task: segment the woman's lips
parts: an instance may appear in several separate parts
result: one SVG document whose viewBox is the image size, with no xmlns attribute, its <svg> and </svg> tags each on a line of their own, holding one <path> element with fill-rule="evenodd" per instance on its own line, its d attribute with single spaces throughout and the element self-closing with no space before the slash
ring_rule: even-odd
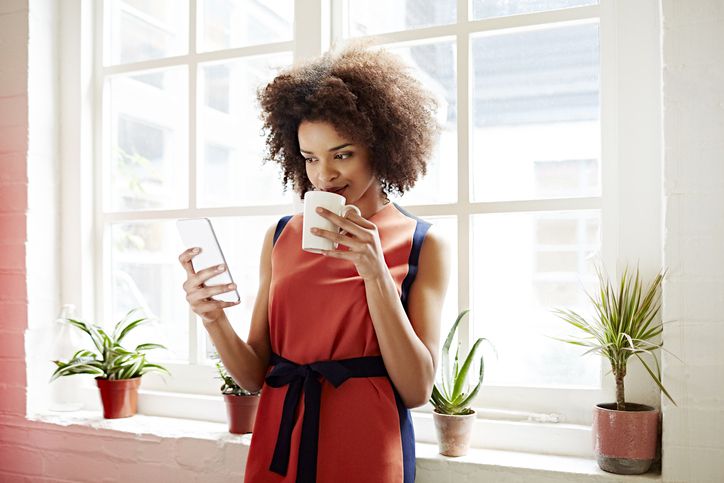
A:
<svg viewBox="0 0 724 483">
<path fill-rule="evenodd" d="M 338 194 L 341 194 L 346 188 L 348 186 L 345 186 L 337 190 L 331 192 Z"/>
</svg>

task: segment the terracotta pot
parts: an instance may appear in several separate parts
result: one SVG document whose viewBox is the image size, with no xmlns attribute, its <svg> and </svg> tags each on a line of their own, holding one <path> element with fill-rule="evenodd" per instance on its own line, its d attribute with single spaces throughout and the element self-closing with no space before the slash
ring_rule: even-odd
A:
<svg viewBox="0 0 724 483">
<path fill-rule="evenodd" d="M 439 412 L 435 408 L 433 415 L 437 436 L 439 449 L 439 453 L 446 456 L 463 456 L 467 454 L 469 448 L 472 432 L 473 425 L 476 415 L 474 411 L 470 414 L 466 415 L 448 415 Z"/>
<path fill-rule="evenodd" d="M 253 430 L 257 409 L 261 395 L 242 395 L 224 394 L 225 403 L 227 412 L 227 418 L 229 426 L 229 432 L 235 434 L 240 434 L 251 433 Z"/>
<path fill-rule="evenodd" d="M 135 415 L 137 411 L 137 406 L 138 388 L 141 382 L 141 377 L 136 377 L 131 379 L 111 380 L 96 377 L 95 379 L 100 392 L 103 408 L 103 412 L 104 418 L 111 419 L 129 417 Z"/>
<path fill-rule="evenodd" d="M 656 449 L 658 429 L 660 414 L 659 410 L 650 406 L 632 403 L 626 403 L 626 411 L 617 411 L 615 403 L 601 403 L 594 408 L 593 425 L 594 449 L 600 468 L 608 472 L 619 474 L 640 474 L 648 471 L 656 455 Z"/>
</svg>

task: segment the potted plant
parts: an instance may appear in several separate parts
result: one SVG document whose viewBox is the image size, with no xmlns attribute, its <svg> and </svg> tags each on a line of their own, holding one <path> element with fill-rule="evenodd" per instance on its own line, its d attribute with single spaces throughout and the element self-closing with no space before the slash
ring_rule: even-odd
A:
<svg viewBox="0 0 724 483">
<path fill-rule="evenodd" d="M 218 353 L 212 356 L 216 361 L 216 366 L 218 373 L 217 379 L 221 379 L 223 382 L 220 389 L 225 401 L 229 429 L 229 433 L 238 434 L 252 433 L 255 419 L 261 391 L 253 392 L 248 391 L 238 385 L 234 379 L 229 375 L 219 358 Z"/>
<path fill-rule="evenodd" d="M 79 350 L 66 362 L 58 360 L 53 361 L 57 366 L 50 380 L 51 382 L 60 377 L 78 374 L 96 374 L 95 379 L 100 392 L 104 418 L 110 419 L 128 417 L 137 413 L 137 396 L 142 374 L 153 371 L 169 373 L 165 367 L 147 361 L 145 351 L 165 347 L 161 344 L 149 343 L 138 344 L 132 351 L 125 348 L 120 344 L 128 333 L 140 325 L 151 319 L 130 317 L 138 308 L 134 308 L 115 324 L 112 334 L 108 334 L 101 326 L 69 318 L 65 319 L 71 324 L 86 333 L 91 339 L 97 352 L 83 349 Z"/>
<path fill-rule="evenodd" d="M 431 397 L 429 401 L 434 407 L 433 415 L 437 436 L 440 454 L 448 456 L 462 456 L 467 454 L 471 437 L 473 424 L 476 416 L 476 411 L 469 406 L 477 394 L 483 381 L 484 369 L 484 360 L 481 353 L 480 358 L 480 366 L 477 384 L 471 391 L 467 381 L 467 376 L 477 352 L 485 338 L 478 338 L 466 358 L 462 366 L 458 365 L 459 358 L 460 340 L 456 351 L 454 361 L 450 361 L 449 350 L 458 327 L 462 319 L 470 310 L 466 309 L 461 312 L 452 326 L 443 345 L 441 361 L 441 385 L 434 384 Z"/>
<path fill-rule="evenodd" d="M 620 474 L 640 474 L 648 471 L 655 457 L 660 415 L 658 408 L 625 401 L 624 386 L 628 360 L 633 356 L 638 359 L 665 396 L 674 404 L 674 400 L 662 384 L 659 363 L 655 350 L 661 348 L 664 343 L 655 341 L 662 331 L 662 322 L 654 321 L 660 309 L 659 289 L 666 271 L 659 273 L 645 290 L 640 279 L 638 266 L 634 278 L 626 267 L 617 288 L 603 275 L 602 270 L 596 267 L 599 283 L 598 291 L 595 297 L 587 294 L 596 311 L 590 321 L 572 310 L 554 309 L 555 314 L 583 333 L 580 337 L 559 340 L 589 349 L 583 354 L 596 353 L 609 360 L 616 385 L 616 402 L 597 404 L 594 409 L 593 426 L 594 448 L 599 466 L 605 471 Z M 643 356 L 650 357 L 655 363 L 655 370 L 645 361 Z"/>
</svg>

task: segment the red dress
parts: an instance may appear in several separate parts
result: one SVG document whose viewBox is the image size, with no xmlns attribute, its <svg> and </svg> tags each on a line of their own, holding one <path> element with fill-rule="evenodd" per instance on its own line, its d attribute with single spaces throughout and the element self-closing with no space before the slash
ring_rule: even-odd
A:
<svg viewBox="0 0 724 483">
<path fill-rule="evenodd" d="M 245 483 L 288 482 L 353 483 L 357 482 L 412 483 L 415 477 L 414 432 L 409 409 L 405 407 L 386 372 L 367 303 L 364 283 L 352 262 L 307 252 L 301 249 L 303 217 L 301 213 L 280 218 L 275 234 L 272 255 L 272 274 L 268 310 L 272 357 L 262 389 L 245 470 Z M 416 275 L 420 249 L 430 224 L 391 202 L 369 218 L 377 227 L 385 259 L 406 311 L 409 289 Z"/>
</svg>

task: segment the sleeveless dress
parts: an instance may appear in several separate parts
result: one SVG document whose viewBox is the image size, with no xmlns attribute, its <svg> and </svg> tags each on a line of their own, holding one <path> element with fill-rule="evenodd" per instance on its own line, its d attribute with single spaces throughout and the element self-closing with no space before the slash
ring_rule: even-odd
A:
<svg viewBox="0 0 724 483">
<path fill-rule="evenodd" d="M 304 214 L 299 213 L 281 218 L 277 224 L 272 252 L 272 273 L 268 309 L 272 356 L 261 393 L 245 470 L 244 483 L 288 482 L 351 483 L 361 482 L 412 483 L 415 478 L 415 440 L 411 417 L 386 371 L 367 303 L 364 282 L 352 262 L 307 252 L 301 249 Z M 392 201 L 368 219 L 377 226 L 385 259 L 406 312 L 409 290 L 415 278 L 421 245 L 431 224 L 414 216 Z M 340 244 L 338 250 L 348 250 Z"/>
</svg>

